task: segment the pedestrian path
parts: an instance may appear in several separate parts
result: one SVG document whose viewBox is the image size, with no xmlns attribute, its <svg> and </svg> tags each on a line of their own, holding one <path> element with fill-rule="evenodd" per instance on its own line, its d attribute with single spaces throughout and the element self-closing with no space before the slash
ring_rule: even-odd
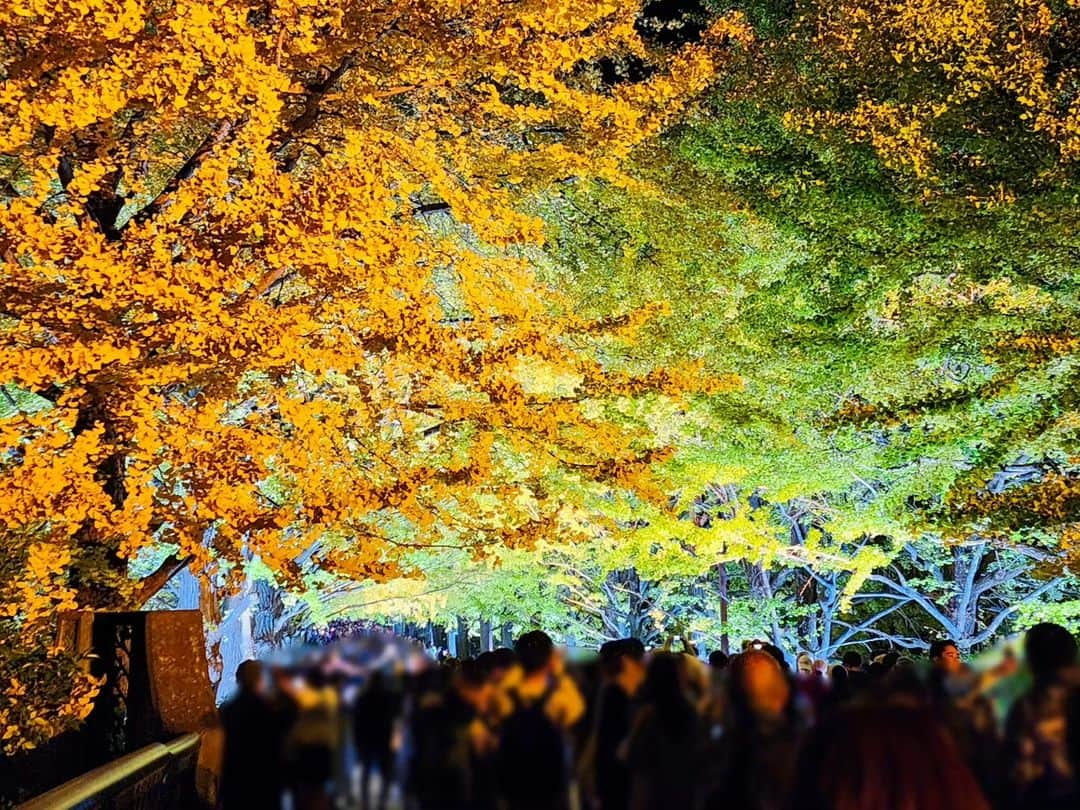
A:
<svg viewBox="0 0 1080 810">
<path fill-rule="evenodd" d="M 376 801 L 380 791 L 381 785 L 380 775 L 373 774 L 369 790 L 373 800 L 369 805 L 365 806 L 360 799 L 360 774 L 358 770 L 353 776 L 350 793 L 350 801 L 342 800 L 337 803 L 338 810 L 404 810 L 404 803 L 397 786 L 393 786 L 390 791 L 387 802 L 384 807 L 380 808 Z"/>
</svg>

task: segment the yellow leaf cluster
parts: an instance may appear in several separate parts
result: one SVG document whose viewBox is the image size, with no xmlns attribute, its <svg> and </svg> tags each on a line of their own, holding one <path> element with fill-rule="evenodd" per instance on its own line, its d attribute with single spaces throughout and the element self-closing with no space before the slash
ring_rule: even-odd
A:
<svg viewBox="0 0 1080 810">
<path fill-rule="evenodd" d="M 995 104 L 999 98 L 1010 98 L 1019 108 L 1017 124 L 1044 137 L 1066 164 L 1080 158 L 1080 100 L 1073 90 L 1080 74 L 1060 53 L 1076 45 L 1075 15 L 1048 0 L 840 0 L 806 19 L 814 27 L 811 40 L 827 69 L 850 80 L 859 97 L 851 110 L 801 109 L 789 113 L 789 124 L 807 130 L 836 129 L 873 146 L 888 166 L 908 172 L 923 180 L 933 179 L 932 158 L 939 156 L 940 147 L 932 133 L 938 120 L 982 103 Z"/>
<path fill-rule="evenodd" d="M 268 5 L 240 0 L 13 0 L 0 7 L 0 186 L 14 191 L 0 201 L 1 310 L 0 381 L 43 396 L 46 410 L 0 420 L 0 532 L 24 542 L 26 566 L 0 593 L 0 611 L 28 628 L 46 625 L 58 611 L 97 604 L 88 561 L 103 556 L 114 567 L 154 543 L 174 543 L 196 571 L 257 556 L 288 583 L 304 558 L 344 577 L 397 577 L 401 551 L 449 534 L 471 547 L 523 546 L 578 533 L 586 509 L 552 489 L 554 480 L 633 488 L 659 498 L 648 469 L 667 452 L 640 421 L 614 419 L 607 403 L 649 392 L 672 398 L 733 388 L 739 381 L 702 379 L 699 369 L 671 369 L 637 377 L 603 370 L 581 350 L 581 336 L 605 330 L 562 314 L 520 248 L 543 242 L 542 224 L 516 207 L 523 196 L 580 175 L 623 181 L 620 162 L 700 93 L 751 33 L 739 14 L 722 17 L 698 44 L 655 54 L 634 29 L 641 4 L 584 0 L 278 0 Z M 603 87 L 581 79 L 580 64 L 622 54 L 649 60 L 656 69 L 643 81 Z M 0 702 L 4 738 L 34 740 L 41 721 Z M 93 687 L 75 683 L 65 718 L 84 714 Z M 631 341 L 646 313 L 612 326 L 613 339 Z M 110 605 L 134 598 L 128 587 Z"/>
<path fill-rule="evenodd" d="M 619 165 L 635 147 L 669 123 L 752 37 L 741 15 L 722 16 L 697 44 L 656 54 L 633 25 L 641 5 L 595 0 L 277 0 L 268 6 L 242 1 L 15 0 L 0 7 L 0 153 L 11 157 L 0 169 L 14 193 L 0 201 L 4 328 L 0 329 L 0 381 L 43 395 L 49 409 L 0 422 L 6 456 L 0 464 L 0 530 L 32 538 L 25 572 L 0 601 L 4 611 L 30 623 L 94 598 L 83 582 L 75 591 L 67 571 L 95 548 L 119 562 L 158 542 L 174 543 L 196 568 L 258 556 L 285 579 L 297 575 L 297 560 L 319 543 L 318 563 L 347 577 L 399 575 L 399 552 L 450 530 L 469 545 L 530 545 L 570 529 L 582 507 L 550 491 L 552 479 L 628 487 L 659 497 L 648 468 L 667 452 L 640 422 L 616 419 L 607 404 L 645 393 L 671 398 L 733 389 L 738 379 L 705 379 L 696 366 L 636 375 L 610 373 L 581 351 L 581 340 L 610 326 L 578 322 L 540 285 L 522 248 L 543 242 L 542 224 L 517 208 L 523 196 L 581 175 L 626 182 Z M 655 68 L 645 80 L 604 87 L 581 78 L 581 63 L 624 54 L 648 59 Z M 613 339 L 632 341 L 649 312 L 610 325 Z"/>
</svg>

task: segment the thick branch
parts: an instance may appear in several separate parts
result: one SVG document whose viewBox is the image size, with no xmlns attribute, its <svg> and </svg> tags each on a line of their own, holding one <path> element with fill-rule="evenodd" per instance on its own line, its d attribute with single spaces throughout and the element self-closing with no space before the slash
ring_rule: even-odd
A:
<svg viewBox="0 0 1080 810">
<path fill-rule="evenodd" d="M 889 641 L 891 644 L 908 649 L 928 649 L 930 644 L 918 638 L 898 636 L 891 634 L 872 628 L 863 628 L 862 632 L 873 637 Z M 837 621 L 839 625 L 850 627 L 847 622 Z"/>
<path fill-rule="evenodd" d="M 974 646 L 983 643 L 991 638 L 1007 618 L 1022 606 L 1036 599 L 1058 584 L 1061 580 L 1056 578 L 1049 581 L 1017 602 L 1010 605 L 1000 612 L 983 631 L 971 639 L 970 645 Z"/>
<path fill-rule="evenodd" d="M 985 554 L 986 542 L 980 542 L 975 544 L 970 561 L 969 559 L 963 588 L 957 601 L 957 608 L 954 615 L 957 624 L 962 626 L 967 624 L 967 618 L 972 602 L 972 596 L 977 574 Z M 958 553 L 963 554 L 962 549 Z"/>
<path fill-rule="evenodd" d="M 853 626 L 847 623 L 839 622 L 849 628 L 841 637 L 834 642 L 830 639 L 827 640 L 831 648 L 838 648 L 842 646 L 859 633 L 869 630 L 880 620 L 899 609 L 910 602 L 910 600 L 904 600 L 896 603 L 887 608 L 883 609 L 873 616 L 857 625 Z"/>
<path fill-rule="evenodd" d="M 299 115 L 280 128 L 270 139 L 271 151 L 278 152 L 285 150 L 317 123 L 322 102 L 344 76 L 355 65 L 356 53 L 347 53 L 337 66 L 322 81 L 309 86 L 310 91 L 304 101 L 304 109 Z M 289 172 L 295 167 L 296 157 L 285 160 L 282 171 Z"/>
<path fill-rule="evenodd" d="M 976 600 L 984 593 L 1017 578 L 1025 573 L 1029 570 L 1029 566 L 1022 565 L 1017 567 L 1006 569 L 1001 569 L 992 575 L 980 579 L 975 585 L 972 591 L 972 595 Z"/>
<path fill-rule="evenodd" d="M 134 604 L 140 607 L 153 596 L 161 590 L 188 565 L 189 558 L 170 555 L 159 567 L 156 571 L 140 581 L 133 599 Z"/>
<path fill-rule="evenodd" d="M 239 130 L 239 121 L 227 119 L 222 121 L 207 134 L 199 145 L 153 200 L 132 217 L 133 221 L 140 224 L 149 220 L 161 211 L 183 182 L 193 176 L 207 155 L 217 146 L 222 143 L 232 134 Z"/>
<path fill-rule="evenodd" d="M 952 636 L 958 635 L 956 625 L 935 605 L 915 589 L 908 586 L 901 575 L 902 584 L 898 584 L 883 576 L 874 574 L 868 577 L 868 581 L 880 583 L 902 595 L 909 598 L 921 607 Z"/>
</svg>

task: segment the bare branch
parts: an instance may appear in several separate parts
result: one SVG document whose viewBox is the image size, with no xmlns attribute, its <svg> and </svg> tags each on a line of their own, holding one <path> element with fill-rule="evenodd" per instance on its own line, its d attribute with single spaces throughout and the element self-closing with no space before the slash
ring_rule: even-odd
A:
<svg viewBox="0 0 1080 810">
<path fill-rule="evenodd" d="M 983 643 L 991 638 L 1009 616 L 1016 612 L 1020 607 L 1033 601 L 1060 583 L 1062 579 L 1056 578 L 1046 582 L 1042 586 L 1028 594 L 1019 601 L 1009 605 L 996 616 L 984 630 L 973 638 L 970 643 L 973 646 Z"/>
<path fill-rule="evenodd" d="M 911 601 L 915 602 L 947 631 L 949 635 L 954 636 L 960 635 L 954 622 L 949 618 L 934 604 L 925 596 L 907 584 L 906 578 L 897 572 L 901 581 L 899 584 L 883 576 L 876 574 L 868 576 L 867 581 L 879 583 L 893 590 L 902 596 L 910 597 Z"/>
<path fill-rule="evenodd" d="M 871 628 L 879 621 L 909 603 L 912 600 L 904 600 L 878 612 L 873 616 L 854 626 L 844 622 L 837 623 L 847 626 L 848 630 L 836 641 L 828 640 L 830 647 L 838 648 L 849 641 L 854 636 Z"/>
</svg>

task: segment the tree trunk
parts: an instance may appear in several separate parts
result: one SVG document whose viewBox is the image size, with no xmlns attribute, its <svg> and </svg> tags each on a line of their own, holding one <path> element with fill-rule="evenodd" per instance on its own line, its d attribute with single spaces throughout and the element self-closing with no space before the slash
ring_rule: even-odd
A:
<svg viewBox="0 0 1080 810">
<path fill-rule="evenodd" d="M 458 649 L 457 656 L 460 660 L 471 656 L 471 648 L 468 623 L 464 616 L 457 616 L 457 632 L 458 636 L 457 649 Z"/>
<path fill-rule="evenodd" d="M 216 693 L 222 677 L 222 667 L 221 640 L 217 630 L 221 620 L 221 607 L 216 590 L 212 581 L 205 574 L 199 578 L 200 590 L 199 604 L 206 636 L 206 652 L 211 684 Z"/>
<path fill-rule="evenodd" d="M 126 606 L 131 597 L 122 591 L 127 583 L 127 561 L 119 555 L 118 539 L 100 537 L 90 520 L 85 520 L 76 535 L 77 546 L 90 552 L 104 548 L 105 571 L 75 570 L 72 583 L 76 590 L 79 604 L 89 608 L 114 608 Z M 80 404 L 72 435 L 78 436 L 100 425 L 104 428 L 101 438 L 102 445 L 114 445 L 114 450 L 98 465 L 93 477 L 108 497 L 115 509 L 122 509 L 126 496 L 124 484 L 125 458 L 115 447 L 118 442 L 118 434 L 105 406 L 104 393 L 91 386 L 87 391 L 86 399 Z"/>
<path fill-rule="evenodd" d="M 729 586 L 728 573 L 726 563 L 722 563 L 718 566 L 719 570 L 720 621 L 722 630 L 721 639 L 721 650 L 725 655 L 729 655 L 728 613 L 729 601 L 728 584 Z"/>
<path fill-rule="evenodd" d="M 200 603 L 200 582 L 186 566 L 176 577 L 177 598 L 177 610 L 190 610 L 199 609 Z"/>
<path fill-rule="evenodd" d="M 254 584 L 250 578 L 245 576 L 241 590 L 237 595 L 226 598 L 223 613 L 223 618 L 213 634 L 218 643 L 221 665 L 221 672 L 217 689 L 217 698 L 219 703 L 228 698 L 236 688 L 235 673 L 240 664 L 247 660 L 254 658 L 255 654 L 252 626 L 252 619 L 256 596 Z"/>
</svg>

